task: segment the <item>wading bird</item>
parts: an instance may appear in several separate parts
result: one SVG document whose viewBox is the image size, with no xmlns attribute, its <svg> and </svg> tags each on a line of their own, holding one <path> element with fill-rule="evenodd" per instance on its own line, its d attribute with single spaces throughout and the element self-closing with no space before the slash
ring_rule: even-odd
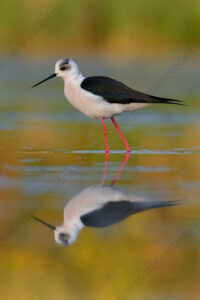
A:
<svg viewBox="0 0 200 300">
<path fill-rule="evenodd" d="M 92 118 L 100 119 L 102 122 L 104 132 L 106 152 L 109 152 L 107 133 L 104 119 L 110 118 L 119 134 L 126 148 L 127 152 L 131 152 L 131 149 L 119 128 L 113 116 L 119 115 L 127 111 L 133 111 L 148 106 L 148 105 L 158 103 L 183 105 L 182 101 L 157 97 L 146 94 L 135 90 L 118 81 L 107 77 L 101 76 L 84 77 L 80 72 L 76 63 L 70 58 L 64 58 L 57 61 L 55 67 L 55 73 L 31 87 L 35 87 L 48 80 L 55 77 L 61 77 L 64 81 L 64 93 L 69 102 L 76 108 L 84 114 Z"/>
<path fill-rule="evenodd" d="M 86 188 L 78 194 L 73 197 L 66 205 L 64 209 L 64 221 L 62 225 L 57 227 L 53 226 L 34 216 L 32 217 L 54 231 L 55 241 L 61 245 L 70 245 L 75 241 L 79 232 L 84 226 L 100 228 L 106 227 L 120 222 L 133 214 L 135 214 L 147 210 L 155 208 L 177 205 L 178 201 L 154 201 L 141 198 L 131 194 L 126 194 L 117 189 L 112 186 L 106 186 L 94 185 Z"/>
</svg>

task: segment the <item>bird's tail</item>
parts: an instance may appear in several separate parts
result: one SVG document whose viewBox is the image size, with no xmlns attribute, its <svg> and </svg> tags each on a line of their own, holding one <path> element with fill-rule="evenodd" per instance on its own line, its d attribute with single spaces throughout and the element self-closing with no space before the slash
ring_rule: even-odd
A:
<svg viewBox="0 0 200 300">
<path fill-rule="evenodd" d="M 159 97 L 153 96 L 149 96 L 151 99 L 151 103 L 155 103 L 168 104 L 173 104 L 186 106 L 186 105 L 183 101 L 174 99 L 171 99 Z"/>
<path fill-rule="evenodd" d="M 144 200 L 142 201 L 132 202 L 132 205 L 133 213 L 136 213 L 151 209 L 163 207 L 174 206 L 182 204 L 180 200 L 170 201 L 150 201 L 146 200 L 145 202 Z"/>
</svg>

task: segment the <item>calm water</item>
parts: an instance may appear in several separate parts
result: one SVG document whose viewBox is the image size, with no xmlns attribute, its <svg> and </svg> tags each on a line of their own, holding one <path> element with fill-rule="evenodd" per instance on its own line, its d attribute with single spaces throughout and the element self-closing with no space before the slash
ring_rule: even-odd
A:
<svg viewBox="0 0 200 300">
<path fill-rule="evenodd" d="M 60 225 L 63 220 L 63 210 L 68 200 L 85 188 L 94 184 L 100 184 L 103 175 L 105 158 L 104 149 L 104 138 L 100 122 L 86 118 L 68 104 L 63 95 L 63 85 L 61 80 L 55 79 L 33 90 L 28 87 L 52 73 L 55 59 L 49 60 L 15 60 L 3 59 L 1 72 L 0 129 L 0 153 L 1 157 L 0 196 L 1 247 L 0 290 L 2 299 L 18 298 L 23 299 L 136 299 L 149 300 L 154 299 L 195 300 L 200 298 L 199 214 L 200 210 L 200 140 L 199 89 L 200 65 L 195 61 L 189 61 L 176 72 L 167 77 L 170 68 L 177 60 L 172 60 L 164 63 L 152 61 L 115 62 L 111 63 L 101 60 L 78 59 L 82 70 L 87 74 L 106 74 L 131 84 L 134 88 L 167 97 L 173 97 L 187 101 L 188 107 L 171 106 L 155 106 L 119 117 L 119 124 L 133 151 L 115 186 L 124 191 L 151 200 L 183 200 L 180 206 L 151 210 L 135 215 L 116 225 L 103 229 L 83 228 L 75 242 L 69 247 L 61 247 L 55 243 L 53 233 L 29 217 L 31 213 L 54 225 Z M 107 171 L 106 184 L 110 184 L 125 157 L 124 147 L 111 123 L 107 121 L 111 151 Z"/>
</svg>

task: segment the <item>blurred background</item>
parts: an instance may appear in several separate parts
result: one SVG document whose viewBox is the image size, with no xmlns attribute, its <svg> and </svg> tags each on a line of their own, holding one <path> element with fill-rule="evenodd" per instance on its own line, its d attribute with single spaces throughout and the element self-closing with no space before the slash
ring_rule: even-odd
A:
<svg viewBox="0 0 200 300">
<path fill-rule="evenodd" d="M 2 299 L 59 299 L 152 300 L 200 300 L 199 212 L 200 178 L 200 100 L 200 2 L 196 0 L 115 0 L 83 0 L 28 0 L 0 0 L 0 7 L 0 176 L 0 294 Z M 117 117 L 119 124 L 133 151 L 131 156 L 116 185 L 128 193 L 156 200 L 182 200 L 183 204 L 176 207 L 155 210 L 136 215 L 115 226 L 101 230 L 85 228 L 71 247 L 59 247 L 54 240 L 53 233 L 30 218 L 31 213 L 57 226 L 62 223 L 64 207 L 71 197 L 90 185 L 100 183 L 104 167 L 104 139 L 100 121 L 89 119 L 74 109 L 66 100 L 63 94 L 63 81 L 54 79 L 35 89 L 29 89 L 33 84 L 53 73 L 56 60 L 62 57 L 72 57 L 78 64 L 82 73 L 87 76 L 104 75 L 118 79 L 138 90 L 159 96 L 180 99 L 187 103 L 186 107 L 158 105 Z M 109 120 L 107 123 L 111 151 L 106 182 L 110 183 L 124 159 L 123 145 Z"/>
<path fill-rule="evenodd" d="M 46 0 L 42 1 L 34 0 L 2 0 L 0 6 L 0 23 L 1 53 L 8 54 L 16 52 L 20 54 L 36 55 L 63 54 L 101 54 L 108 55 L 112 57 L 125 55 L 123 56 L 150 55 L 156 56 L 158 55 L 169 54 L 173 55 L 198 44 L 200 39 L 199 35 L 200 21 L 200 4 L 198 0 L 164 0 L 161 2 L 158 0 L 152 0 L 148 1 L 142 0 L 119 0 L 115 1 L 111 0 L 104 0 L 98 1 L 87 0 L 83 1 L 79 0 Z"/>
</svg>

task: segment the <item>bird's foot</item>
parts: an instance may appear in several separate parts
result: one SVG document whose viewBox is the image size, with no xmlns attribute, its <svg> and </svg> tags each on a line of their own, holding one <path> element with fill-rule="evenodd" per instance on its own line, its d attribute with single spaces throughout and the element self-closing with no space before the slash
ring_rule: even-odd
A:
<svg viewBox="0 0 200 300">
<path fill-rule="evenodd" d="M 105 149 L 106 154 L 108 154 L 110 150 L 109 149 L 108 145 Z"/>
<path fill-rule="evenodd" d="M 129 154 L 131 151 L 131 149 L 129 145 L 126 145 L 126 150 Z"/>
</svg>

